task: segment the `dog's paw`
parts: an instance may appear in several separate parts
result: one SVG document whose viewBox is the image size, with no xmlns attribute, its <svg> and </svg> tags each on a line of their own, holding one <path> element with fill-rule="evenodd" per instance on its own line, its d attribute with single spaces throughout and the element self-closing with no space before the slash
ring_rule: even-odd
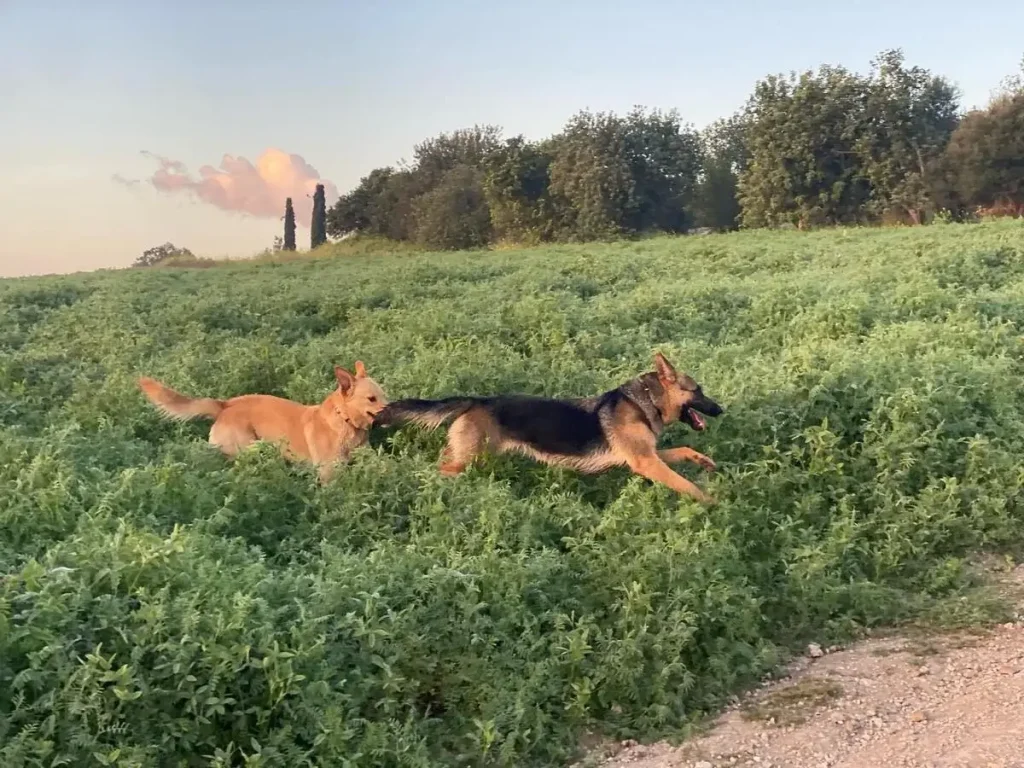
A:
<svg viewBox="0 0 1024 768">
<path fill-rule="evenodd" d="M 702 468 L 709 472 L 714 472 L 717 468 L 717 466 L 713 460 L 709 457 L 700 453 L 696 453 L 695 460 Z"/>
</svg>

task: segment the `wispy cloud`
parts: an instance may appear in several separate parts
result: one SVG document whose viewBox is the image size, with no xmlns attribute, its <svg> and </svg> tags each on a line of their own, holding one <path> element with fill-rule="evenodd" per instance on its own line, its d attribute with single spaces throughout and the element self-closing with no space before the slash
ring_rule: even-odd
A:
<svg viewBox="0 0 1024 768">
<path fill-rule="evenodd" d="M 142 183 L 142 181 L 138 179 L 129 179 L 119 174 L 116 173 L 111 176 L 112 181 L 119 184 L 130 187 L 135 187 Z"/>
<path fill-rule="evenodd" d="M 328 204 L 338 197 L 335 184 L 320 178 L 319 172 L 301 156 L 269 147 L 253 163 L 241 156 L 224 155 L 218 167 L 207 165 L 200 167 L 197 176 L 191 175 L 184 163 L 146 151 L 141 153 L 157 163 L 157 168 L 146 181 L 159 191 L 168 194 L 188 194 L 200 201 L 228 211 L 240 212 L 261 218 L 282 217 L 286 198 L 292 198 L 298 224 L 309 226 L 312 209 L 312 197 L 317 183 L 324 183 Z M 133 187 L 138 181 L 114 174 L 113 181 Z"/>
</svg>

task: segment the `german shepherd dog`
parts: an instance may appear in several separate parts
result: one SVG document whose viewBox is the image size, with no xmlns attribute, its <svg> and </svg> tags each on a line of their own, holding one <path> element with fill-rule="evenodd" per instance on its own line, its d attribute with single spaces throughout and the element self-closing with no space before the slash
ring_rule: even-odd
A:
<svg viewBox="0 0 1024 768">
<path fill-rule="evenodd" d="M 517 395 L 485 397 L 451 397 L 439 400 L 405 399 L 393 401 L 378 414 L 374 424 L 384 426 L 409 423 L 435 428 L 452 421 L 441 460 L 440 471 L 446 475 L 457 475 L 487 448 L 496 453 L 519 452 L 545 463 L 572 468 L 585 473 L 595 473 L 617 466 L 628 466 L 633 472 L 707 504 L 714 502 L 698 487 L 672 470 L 667 464 L 691 460 L 710 472 L 716 468 L 712 459 L 685 446 L 658 451 L 655 442 L 665 426 L 680 419 L 699 432 L 707 426 L 701 414 L 717 417 L 724 409 L 707 396 L 689 375 L 680 375 L 661 353 L 654 355 L 655 371 L 643 374 L 606 393 L 588 398 L 563 400 Z"/>
<path fill-rule="evenodd" d="M 266 394 L 248 394 L 224 400 L 208 398 L 189 398 L 148 377 L 141 377 L 138 382 L 143 393 L 165 415 L 182 421 L 204 416 L 214 420 L 208 441 L 229 457 L 234 457 L 240 450 L 259 440 L 277 443 L 286 458 L 306 460 L 318 466 L 320 482 L 328 482 L 337 465 L 347 461 L 352 450 L 366 443 L 373 420 L 388 401 L 377 383 L 368 376 L 363 363 L 357 360 L 354 375 L 343 368 L 335 366 L 336 388 L 318 405 L 306 405 Z"/>
</svg>

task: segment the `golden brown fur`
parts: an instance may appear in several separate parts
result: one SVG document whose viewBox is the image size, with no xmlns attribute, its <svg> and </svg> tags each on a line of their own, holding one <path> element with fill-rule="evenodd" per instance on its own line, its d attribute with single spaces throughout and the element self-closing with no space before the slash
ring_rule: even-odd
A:
<svg viewBox="0 0 1024 768">
<path fill-rule="evenodd" d="M 386 397 L 377 383 L 367 375 L 363 362 L 356 361 L 354 375 L 340 367 L 334 367 L 338 387 L 319 405 L 306 405 L 272 395 L 252 394 L 221 400 L 206 398 L 189 398 L 148 377 L 139 378 L 139 386 L 148 399 L 170 418 L 185 420 L 203 416 L 214 419 L 208 440 L 231 458 L 247 446 L 259 440 L 277 443 L 286 457 L 308 461 L 318 466 L 321 481 L 327 482 L 338 463 L 346 463 L 352 450 L 365 444 L 374 418 L 387 404 Z"/>
</svg>

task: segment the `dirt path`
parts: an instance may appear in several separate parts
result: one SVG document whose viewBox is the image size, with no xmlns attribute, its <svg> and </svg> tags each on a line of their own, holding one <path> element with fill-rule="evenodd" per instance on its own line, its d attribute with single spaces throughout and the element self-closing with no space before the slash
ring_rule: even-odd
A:
<svg viewBox="0 0 1024 768">
<path fill-rule="evenodd" d="M 1018 621 L 993 628 L 985 633 L 869 640 L 829 654 L 810 647 L 808 657 L 793 665 L 788 678 L 763 688 L 721 716 L 706 734 L 674 748 L 667 744 L 616 746 L 609 757 L 590 763 L 605 768 L 712 768 L 723 766 L 757 766 L 761 768 L 894 768 L 901 766 L 1024 768 L 1024 615 L 1018 614 Z M 1016 568 L 1011 581 L 1024 585 L 1024 568 Z"/>
</svg>

